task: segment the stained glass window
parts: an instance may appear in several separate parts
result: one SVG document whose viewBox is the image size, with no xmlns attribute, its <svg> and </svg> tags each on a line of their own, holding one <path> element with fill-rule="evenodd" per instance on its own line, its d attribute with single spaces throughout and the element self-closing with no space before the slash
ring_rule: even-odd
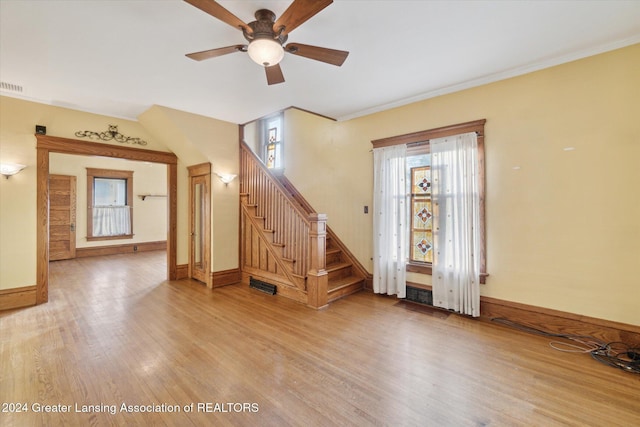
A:
<svg viewBox="0 0 640 427">
<path fill-rule="evenodd" d="M 261 120 L 262 128 L 263 152 L 264 156 L 263 160 L 268 169 L 278 169 L 284 167 L 282 156 L 283 136 L 283 113 L 278 114 Z"/>
<path fill-rule="evenodd" d="M 412 189 L 411 193 L 418 196 L 423 195 L 431 195 L 431 175 L 429 166 L 424 166 L 422 167 L 415 167 L 411 169 L 412 179 Z"/>
<path fill-rule="evenodd" d="M 432 233 L 433 215 L 431 197 L 431 173 L 430 166 L 411 167 L 411 207 L 412 211 L 411 226 L 411 243 L 410 260 L 418 262 L 429 263 L 433 263 L 433 237 Z"/>
<path fill-rule="evenodd" d="M 276 145 L 272 143 L 267 146 L 266 160 L 266 164 L 267 168 L 271 169 L 275 167 L 276 154 Z"/>
</svg>

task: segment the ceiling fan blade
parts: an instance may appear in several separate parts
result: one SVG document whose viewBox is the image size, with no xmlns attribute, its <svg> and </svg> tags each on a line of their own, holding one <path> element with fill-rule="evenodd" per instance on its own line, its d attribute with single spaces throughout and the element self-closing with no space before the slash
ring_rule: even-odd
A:
<svg viewBox="0 0 640 427">
<path fill-rule="evenodd" d="M 318 13 L 333 2 L 333 0 L 295 0 L 276 21 L 273 26 L 273 29 L 277 34 L 283 26 L 284 28 L 282 34 L 288 34 L 300 25 Z"/>
<path fill-rule="evenodd" d="M 276 63 L 276 65 L 265 67 L 266 74 L 268 85 L 272 85 L 282 83 L 285 81 L 280 65 Z"/>
<path fill-rule="evenodd" d="M 197 52 L 186 54 L 186 56 L 194 60 L 199 61 L 220 56 L 239 51 L 246 51 L 247 47 L 246 45 L 236 45 Z"/>
<path fill-rule="evenodd" d="M 230 25 L 235 28 L 242 28 L 250 34 L 254 31 L 244 22 L 238 18 L 214 0 L 183 0 L 186 2 L 216 18 Z"/>
<path fill-rule="evenodd" d="M 344 62 L 349 54 L 349 52 L 345 51 L 326 48 L 296 43 L 290 43 L 285 48 L 286 51 L 293 54 L 338 66 L 341 66 Z"/>
</svg>

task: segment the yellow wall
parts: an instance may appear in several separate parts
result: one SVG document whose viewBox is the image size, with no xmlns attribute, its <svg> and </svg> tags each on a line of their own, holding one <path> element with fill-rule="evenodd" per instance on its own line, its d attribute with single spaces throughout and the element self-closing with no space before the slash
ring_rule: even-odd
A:
<svg viewBox="0 0 640 427">
<path fill-rule="evenodd" d="M 285 114 L 285 173 L 317 210 L 329 215 L 329 224 L 358 258 L 371 272 L 372 214 L 363 214 L 363 206 L 373 206 L 371 140 L 484 118 L 486 125 L 488 283 L 482 287 L 482 295 L 630 324 L 640 324 L 640 288 L 637 270 L 640 259 L 640 108 L 640 45 L 636 45 L 544 70 L 344 122 L 334 122 L 290 108 Z M 179 157 L 178 195 L 179 219 L 178 263 L 186 262 L 186 199 L 188 195 L 186 165 L 210 160 L 214 171 L 238 173 L 237 125 L 156 106 L 141 116 L 138 123 L 0 97 L 0 159 L 28 164 L 27 170 L 0 184 L 0 289 L 35 284 L 35 124 L 47 125 L 49 134 L 72 138 L 76 130 L 103 130 L 107 124 L 118 124 L 122 133 L 151 141 L 147 148 L 174 151 Z M 238 180 L 225 187 L 214 177 L 213 183 L 214 272 L 237 267 Z M 411 275 L 410 280 L 428 282 L 428 278 Z"/>
<path fill-rule="evenodd" d="M 101 132 L 106 130 L 109 124 L 117 125 L 122 134 L 143 139 L 148 143 L 144 149 L 174 152 L 178 157 L 178 240 L 177 263 L 185 265 L 188 261 L 188 177 L 187 166 L 208 161 L 212 163 L 213 171 L 238 174 L 238 125 L 157 106 L 151 108 L 140 116 L 139 122 L 104 116 L 7 97 L 0 97 L 0 160 L 28 165 L 26 169 L 9 180 L 2 179 L 0 186 L 0 290 L 35 285 L 36 261 L 36 140 L 34 136 L 36 124 L 47 126 L 47 135 L 78 139 L 74 132 L 86 130 Z M 212 181 L 212 272 L 238 268 L 238 179 L 225 186 L 213 174 Z M 68 173 L 69 165 L 63 166 L 58 163 L 64 157 L 52 154 L 51 172 Z M 135 229 L 150 239 L 157 234 L 147 227 L 148 223 Z M 104 159 L 91 166 L 108 168 L 113 159 Z M 140 208 L 147 209 L 154 200 L 149 200 Z M 166 177 L 161 184 L 166 190 Z M 78 246 L 91 246 L 81 242 Z"/>
<path fill-rule="evenodd" d="M 488 279 L 481 292 L 486 296 L 631 324 L 640 324 L 640 281 L 637 270 L 640 262 L 640 50 L 640 44 L 521 76 L 343 122 L 333 122 L 296 110 L 288 110 L 286 117 L 285 174 L 319 212 L 327 213 L 330 225 L 364 265 L 372 272 L 372 216 L 363 214 L 363 205 L 372 206 L 372 169 L 371 140 L 486 118 L 486 139 Z M 409 280 L 429 282 L 413 274 Z"/>
<path fill-rule="evenodd" d="M 35 285 L 36 269 L 36 235 L 35 231 L 36 223 L 36 171 L 29 158 L 25 156 L 4 154 L 4 144 L 0 141 L 0 160 L 29 165 L 26 169 L 8 179 L 0 176 L 0 289 Z"/>
<path fill-rule="evenodd" d="M 136 122 L 127 120 L 93 114 L 6 97 L 0 97 L 0 160 L 24 164 L 28 167 L 17 175 L 7 180 L 3 178 L 0 188 L 0 290 L 35 285 L 36 277 L 36 142 L 35 135 L 35 124 L 47 126 L 47 135 L 79 139 L 73 135 L 78 131 L 90 130 L 99 132 L 107 130 L 109 124 L 117 125 L 120 132 L 125 135 L 140 138 L 147 141 L 146 149 L 168 151 L 167 147 L 152 138 L 150 134 Z"/>
<path fill-rule="evenodd" d="M 212 239 L 212 256 L 211 263 L 213 272 L 238 268 L 239 244 L 239 188 L 237 179 L 225 186 L 214 173 L 239 174 L 239 129 L 238 125 L 203 116 L 188 113 L 160 106 L 153 106 L 139 117 L 140 122 L 171 149 L 187 166 L 208 162 L 212 165 L 211 191 Z M 188 232 L 188 217 L 178 217 L 178 232 Z M 184 176 L 179 176 L 179 184 L 183 179 L 188 186 L 188 173 Z M 188 192 L 185 193 L 186 199 L 178 202 L 188 204 Z"/>
</svg>

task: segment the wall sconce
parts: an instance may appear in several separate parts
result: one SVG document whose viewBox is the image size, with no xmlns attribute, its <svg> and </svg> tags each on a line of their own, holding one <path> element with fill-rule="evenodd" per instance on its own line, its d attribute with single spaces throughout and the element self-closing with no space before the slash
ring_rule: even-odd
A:
<svg viewBox="0 0 640 427">
<path fill-rule="evenodd" d="M 0 174 L 5 176 L 6 179 L 10 178 L 9 177 L 18 173 L 26 167 L 25 165 L 10 163 L 0 163 Z"/>
<path fill-rule="evenodd" d="M 231 182 L 238 176 L 234 174 L 230 174 L 220 173 L 216 172 L 216 174 L 219 178 L 227 187 L 230 182 Z"/>
</svg>

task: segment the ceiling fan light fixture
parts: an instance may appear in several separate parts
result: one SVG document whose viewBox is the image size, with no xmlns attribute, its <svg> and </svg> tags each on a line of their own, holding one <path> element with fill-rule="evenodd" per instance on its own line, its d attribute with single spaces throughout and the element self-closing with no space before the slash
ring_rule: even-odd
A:
<svg viewBox="0 0 640 427">
<path fill-rule="evenodd" d="M 284 58 L 284 50 L 281 44 L 275 40 L 268 38 L 257 38 L 249 43 L 248 49 L 248 53 L 251 59 L 258 64 L 265 67 L 276 65 Z"/>
</svg>

